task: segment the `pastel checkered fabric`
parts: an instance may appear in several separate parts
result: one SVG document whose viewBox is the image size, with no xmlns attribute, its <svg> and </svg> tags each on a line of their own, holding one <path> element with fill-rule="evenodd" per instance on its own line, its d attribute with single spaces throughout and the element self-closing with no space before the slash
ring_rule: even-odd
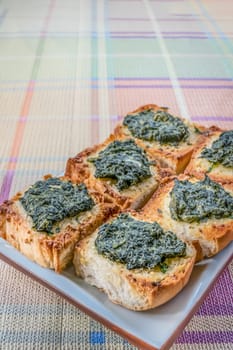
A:
<svg viewBox="0 0 233 350">
<path fill-rule="evenodd" d="M 60 174 L 64 171 L 66 159 L 86 147 L 104 140 L 119 119 L 128 112 L 144 104 L 153 103 L 170 107 L 173 112 L 208 126 L 214 124 L 227 129 L 233 127 L 233 2 L 229 0 L 96 0 L 1 0 L 0 5 L 0 129 L 1 141 L 0 196 L 1 202 L 48 173 Z M 90 318 L 59 297 L 6 264 L 0 261 L 0 350 L 25 349 L 86 349 L 137 349 L 121 337 Z M 173 345 L 171 350 L 232 349 L 233 337 L 233 265 L 229 264 L 202 305 Z"/>
</svg>

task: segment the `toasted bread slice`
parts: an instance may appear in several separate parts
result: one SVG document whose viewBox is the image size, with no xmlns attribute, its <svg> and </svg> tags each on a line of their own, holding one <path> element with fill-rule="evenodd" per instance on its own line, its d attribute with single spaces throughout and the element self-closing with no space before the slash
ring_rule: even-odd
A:
<svg viewBox="0 0 233 350">
<path fill-rule="evenodd" d="M 198 184 L 205 183 L 206 180 L 201 180 L 183 175 L 181 175 L 177 178 L 173 178 L 167 179 L 158 189 L 142 210 L 144 216 L 157 221 L 162 226 L 166 229 L 174 231 L 179 238 L 192 242 L 195 246 L 197 250 L 197 261 L 215 255 L 231 242 L 233 238 L 233 220 L 232 216 L 233 194 L 233 184 L 226 184 L 222 186 L 219 184 L 215 183 L 216 185 L 225 190 L 228 203 L 224 202 L 229 211 L 229 216 L 225 218 L 221 211 L 221 207 L 218 215 L 212 215 L 211 211 L 215 211 L 209 205 L 208 193 L 204 193 L 201 204 L 201 197 L 194 198 L 195 196 L 192 192 L 183 194 L 180 201 L 178 197 L 172 197 L 172 192 L 175 186 L 175 181 L 180 181 L 177 183 L 185 183 L 186 180 L 189 184 L 200 183 Z M 182 217 L 182 213 L 179 217 L 175 217 L 172 213 L 174 206 L 178 206 L 181 213 L 188 207 L 191 208 L 188 219 Z M 198 221 L 194 221 L 194 217 L 201 206 L 205 207 L 206 213 L 209 212 L 209 216 L 204 217 Z M 209 189 L 210 193 L 214 189 Z M 225 200 L 223 196 L 223 201 Z"/>
<path fill-rule="evenodd" d="M 151 139 L 143 139 L 131 131 L 130 132 L 129 126 L 125 124 L 126 119 L 130 116 L 138 117 L 138 113 L 147 113 L 151 111 L 155 113 L 159 111 L 167 113 L 168 108 L 162 107 L 152 104 L 148 104 L 137 109 L 126 116 L 121 123 L 117 125 L 114 131 L 115 138 L 133 137 L 137 139 L 138 143 L 154 156 L 159 162 L 162 167 L 170 167 L 177 174 L 182 173 L 190 160 L 194 146 L 199 142 L 201 135 L 206 129 L 202 126 L 190 122 L 181 118 L 175 117 L 178 121 L 183 122 L 182 133 L 187 128 L 187 138 L 185 135 L 180 141 L 168 143 L 165 139 L 162 142 L 162 138 L 167 138 L 169 134 L 169 130 L 164 136 L 161 131 L 158 131 L 160 137 L 160 141 L 156 140 L 152 137 Z M 147 127 L 150 134 L 154 130 L 142 123 L 138 128 L 140 134 L 147 130 Z M 177 125 L 175 128 L 175 132 L 177 132 Z M 162 125 L 166 125 L 165 121 Z"/>
<path fill-rule="evenodd" d="M 216 147 L 212 150 L 213 143 L 220 142 L 221 149 L 219 150 L 227 159 L 228 162 L 230 157 L 229 153 L 231 152 L 231 159 L 233 156 L 233 142 L 228 140 L 225 143 L 220 141 L 223 134 L 227 132 L 216 127 L 211 127 L 209 133 L 209 134 L 204 135 L 201 142 L 195 147 L 191 160 L 186 169 L 185 174 L 194 176 L 197 178 L 203 178 L 206 174 L 213 180 L 222 183 L 233 183 L 233 166 L 225 166 L 219 162 L 215 162 L 207 159 L 203 154 L 206 150 L 210 150 L 213 154 L 214 158 L 217 150 Z"/>
<path fill-rule="evenodd" d="M 91 160 L 99 157 L 100 153 L 106 150 L 116 142 L 124 143 L 126 142 L 133 142 L 132 147 L 137 144 L 132 139 L 118 140 L 111 134 L 110 137 L 103 143 L 87 149 L 78 154 L 76 157 L 68 159 L 66 167 L 65 176 L 69 178 L 74 182 L 79 183 L 87 180 L 89 187 L 95 189 L 104 196 L 108 196 L 110 201 L 116 202 L 122 209 L 131 208 L 136 209 L 141 207 L 147 201 L 158 186 L 161 178 L 166 176 L 170 173 L 167 171 L 161 171 L 159 167 L 155 163 L 152 157 L 139 147 L 140 151 L 142 152 L 149 163 L 149 170 L 151 175 L 146 177 L 124 189 L 118 189 L 116 179 L 108 177 L 101 178 L 95 176 L 96 170 L 96 166 Z M 140 163 L 131 159 L 130 167 L 124 172 L 129 173 L 134 173 L 135 164 L 140 167 Z M 126 155 L 125 159 L 128 162 L 130 158 Z M 117 156 L 121 153 L 116 151 Z M 120 169 L 124 171 L 124 168 Z M 124 160 L 122 162 L 124 165 Z"/>
<path fill-rule="evenodd" d="M 73 262 L 77 275 L 85 279 L 86 282 L 97 287 L 106 293 L 111 301 L 132 310 L 140 311 L 150 309 L 158 306 L 166 302 L 172 298 L 183 289 L 188 281 L 194 265 L 196 252 L 193 246 L 189 244 L 185 245 L 184 256 L 171 257 L 166 259 L 167 267 L 166 271 L 162 272 L 159 266 L 154 266 L 150 268 L 135 268 L 129 269 L 126 263 L 115 261 L 103 254 L 98 252 L 96 245 L 96 240 L 99 235 L 97 229 L 92 235 L 80 241 L 76 247 Z M 156 224 L 149 220 L 145 221 L 145 218 L 136 213 L 131 212 L 129 217 L 143 222 Z M 137 248 L 133 247 L 133 256 L 137 254 Z M 108 224 L 111 224 L 116 218 L 109 220 Z M 116 238 L 119 232 L 115 232 Z M 140 231 L 139 236 L 144 233 Z M 129 258 L 128 263 L 131 263 Z"/>
<path fill-rule="evenodd" d="M 42 229 L 35 228 L 35 223 L 22 204 L 21 200 L 26 192 L 17 194 L 12 200 L 4 202 L 0 208 L 0 236 L 5 239 L 28 258 L 44 267 L 54 269 L 57 273 L 62 270 L 72 261 L 74 248 L 75 245 L 80 238 L 93 232 L 108 216 L 116 211 L 116 207 L 111 203 L 105 202 L 105 198 L 95 191 L 88 189 L 88 195 L 92 202 L 92 207 L 88 210 L 82 211 L 71 217 L 65 217 L 60 221 L 54 224 L 56 228 L 51 232 L 47 232 Z M 35 207 L 38 211 L 44 206 L 39 204 Z M 64 178 L 59 178 L 64 184 L 68 181 Z M 37 223 L 41 226 L 42 219 Z M 43 181 L 49 181 L 47 176 Z M 47 213 L 47 218 L 49 217 L 50 213 Z M 79 204 L 82 205 L 82 199 Z"/>
</svg>

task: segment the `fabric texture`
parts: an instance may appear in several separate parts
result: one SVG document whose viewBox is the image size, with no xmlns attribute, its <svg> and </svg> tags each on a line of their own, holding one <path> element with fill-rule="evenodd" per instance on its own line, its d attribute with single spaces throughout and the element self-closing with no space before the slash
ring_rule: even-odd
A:
<svg viewBox="0 0 233 350">
<path fill-rule="evenodd" d="M 124 114 L 144 104 L 153 103 L 170 107 L 172 112 L 207 126 L 214 124 L 227 129 L 233 129 L 233 2 L 229 0 L 89 0 L 1 0 L 0 5 L 0 155 L 0 196 L 1 202 L 48 173 L 55 175 L 63 173 L 67 159 L 86 147 L 103 141 Z M 137 349 L 121 337 L 87 316 L 64 300 L 0 260 L 0 350 L 41 349 L 78 349 L 83 350 L 96 349 Z M 171 350 L 211 350 L 232 349 L 233 337 L 232 321 L 233 311 L 233 264 L 231 263 L 224 271 L 203 303 L 174 344 Z"/>
</svg>

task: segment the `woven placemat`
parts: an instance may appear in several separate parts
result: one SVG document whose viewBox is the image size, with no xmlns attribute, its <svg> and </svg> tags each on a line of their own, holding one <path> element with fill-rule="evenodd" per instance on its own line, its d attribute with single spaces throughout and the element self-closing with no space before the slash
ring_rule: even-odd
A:
<svg viewBox="0 0 233 350">
<path fill-rule="evenodd" d="M 123 115 L 143 104 L 154 103 L 170 107 L 173 112 L 207 126 L 214 124 L 229 130 L 233 125 L 233 42 L 232 1 L 172 0 L 70 0 L 16 1 L 1 0 L 0 5 L 0 155 L 1 162 L 0 177 L 1 183 L 0 196 L 1 202 L 48 173 L 56 175 L 64 171 L 67 158 L 86 147 L 104 140 Z M 127 341 L 90 318 L 53 293 L 0 260 L 0 350 L 49 349 L 135 349 Z M 231 264 L 220 277 L 200 308 L 173 346 L 173 350 L 194 349 L 220 350 L 232 348 L 233 336 L 232 326 L 233 304 L 233 265 Z"/>
</svg>

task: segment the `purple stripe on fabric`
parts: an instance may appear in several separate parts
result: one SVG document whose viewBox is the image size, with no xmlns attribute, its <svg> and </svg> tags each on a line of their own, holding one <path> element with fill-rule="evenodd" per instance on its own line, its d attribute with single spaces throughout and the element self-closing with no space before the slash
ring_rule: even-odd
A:
<svg viewBox="0 0 233 350">
<path fill-rule="evenodd" d="M 205 344 L 211 343 L 209 344 L 220 343 L 232 343 L 233 341 L 233 331 L 194 331 L 192 332 L 184 331 L 180 337 L 176 340 L 176 343 L 185 344 L 185 343 L 190 344 Z"/>
<path fill-rule="evenodd" d="M 132 18 L 124 17 L 126 18 L 118 17 L 109 17 L 108 19 L 112 21 L 142 21 L 148 22 L 151 20 L 148 18 L 134 18 L 130 17 Z"/>
<path fill-rule="evenodd" d="M 122 2 L 120 1 L 127 2 L 135 2 L 135 1 L 139 2 L 142 0 L 110 0 L 108 1 L 115 2 Z"/>
<path fill-rule="evenodd" d="M 186 0 L 148 0 L 152 2 L 154 1 L 155 2 L 181 2 Z M 121 1 L 128 2 L 134 2 L 136 1 L 141 2 L 141 0 L 110 0 L 108 1 L 115 2 L 123 2 Z"/>
<path fill-rule="evenodd" d="M 172 15 L 177 16 L 189 16 L 194 17 L 198 17 L 201 15 L 195 14 L 181 14 L 177 13 Z"/>
<path fill-rule="evenodd" d="M 163 80 L 170 81 L 170 78 L 166 77 L 114 77 L 114 80 L 131 81 L 142 81 L 140 80 L 148 81 L 159 80 Z M 220 78 L 204 77 L 206 78 L 193 77 L 187 78 L 189 77 L 179 77 L 176 79 L 181 80 L 200 81 L 233 81 L 233 78 Z M 95 80 L 97 80 L 96 77 Z"/>
<path fill-rule="evenodd" d="M 178 87 L 189 89 L 233 89 L 233 84 L 232 86 L 222 85 L 217 86 L 211 85 L 181 85 Z M 154 85 L 121 85 L 117 84 L 119 85 L 115 85 L 115 88 L 131 88 L 135 89 L 148 88 L 154 88 L 152 89 L 159 88 L 173 88 L 177 86 L 167 85 L 160 85 L 162 84 Z M 94 88 L 98 88 L 98 86 L 93 86 Z"/>
<path fill-rule="evenodd" d="M 10 163 L 17 163 L 18 159 L 18 157 L 10 157 L 9 160 Z"/>
<path fill-rule="evenodd" d="M 196 18 L 186 17 L 188 18 L 178 18 L 180 19 L 174 18 L 158 18 L 157 21 L 166 22 L 184 22 L 189 21 L 187 22 L 192 21 L 202 21 L 202 19 Z"/>
<path fill-rule="evenodd" d="M 165 31 L 161 31 L 162 34 L 181 35 L 179 34 L 194 34 L 192 35 L 200 34 L 207 35 L 207 32 L 199 31 Z M 155 34 L 154 31 L 110 31 L 109 33 L 114 35 L 121 34 L 144 34 L 153 35 Z"/>
<path fill-rule="evenodd" d="M 157 21 L 162 22 L 178 22 L 195 21 L 202 21 L 202 19 L 196 18 L 192 18 L 189 17 L 185 18 L 158 18 Z M 119 17 L 110 17 L 107 19 L 115 21 L 144 21 L 148 22 L 151 20 L 148 18 L 137 18 L 127 17 L 123 18 Z"/>
<path fill-rule="evenodd" d="M 9 198 L 9 195 L 13 179 L 14 175 L 14 170 L 8 170 L 5 176 L 4 176 L 1 188 L 0 195 L 0 203 L 1 203 Z"/>
<path fill-rule="evenodd" d="M 192 119 L 194 121 L 230 121 L 228 122 L 233 121 L 233 116 L 228 116 L 230 117 L 226 116 L 193 116 Z"/>
<path fill-rule="evenodd" d="M 214 315 L 222 315 L 220 316 L 229 315 L 233 315 L 233 296 L 232 292 L 233 288 L 233 282 L 228 268 L 226 268 L 220 276 L 217 282 L 214 287 L 205 299 L 203 303 L 200 307 L 196 315 L 204 316 L 209 315 L 209 316 Z"/>
<path fill-rule="evenodd" d="M 202 88 L 207 89 L 233 89 L 233 85 L 214 85 L 216 86 L 212 85 L 181 85 L 181 87 L 189 89 L 204 89 Z"/>
<path fill-rule="evenodd" d="M 153 76 L 155 77 L 108 77 L 103 79 L 100 77 L 92 77 L 89 79 L 80 79 L 83 81 L 100 81 L 104 80 L 113 81 L 115 80 L 130 81 L 170 81 L 171 79 L 167 77 L 159 77 Z M 224 81 L 222 82 L 229 81 L 227 82 L 233 81 L 233 78 L 219 77 L 220 78 L 210 77 L 178 77 L 177 79 L 181 81 L 181 80 L 188 81 Z M 76 81 L 76 78 L 53 78 L 49 79 L 37 79 L 37 86 L 41 83 L 47 82 L 51 83 Z M 3 85 L 12 84 L 12 83 L 17 84 L 28 82 L 28 80 L 25 80 L 21 79 L 23 80 L 19 80 L 1 81 L 2 86 Z"/>
<path fill-rule="evenodd" d="M 146 39 L 157 38 L 160 36 L 152 35 L 136 35 L 132 36 L 128 35 L 110 35 L 110 38 L 115 39 Z M 206 36 L 190 36 L 192 35 L 169 36 L 163 35 L 162 38 L 165 39 L 211 39 L 210 37 Z"/>
<path fill-rule="evenodd" d="M 19 122 L 24 123 L 27 121 L 27 117 L 23 116 L 22 115 L 19 119 Z"/>
<path fill-rule="evenodd" d="M 186 0 L 148 0 L 151 2 L 181 2 Z"/>
<path fill-rule="evenodd" d="M 92 115 L 87 118 L 83 118 L 85 119 L 98 120 L 100 119 L 100 116 L 98 115 Z M 111 120 L 115 120 L 119 121 L 117 120 L 121 119 L 121 117 L 117 115 L 110 115 L 109 118 Z"/>
<path fill-rule="evenodd" d="M 47 37 L 62 37 L 60 38 L 66 37 L 70 38 L 71 37 L 78 37 L 76 36 L 82 37 L 89 36 L 90 33 L 66 32 L 33 32 L 35 33 L 29 32 L 22 32 L 18 31 L 16 32 L 1 32 L 0 35 L 1 38 L 7 38 L 11 39 L 16 38 L 33 38 L 38 37 L 42 38 L 46 36 Z M 162 36 L 165 39 L 216 39 L 220 37 L 212 34 L 213 33 L 191 32 L 162 32 Z M 120 31 L 122 32 L 109 32 L 108 38 L 131 38 L 135 39 L 146 38 L 156 38 L 161 37 L 157 35 L 153 32 L 126 32 Z M 98 39 L 99 35 L 96 33 L 92 33 L 91 36 Z M 228 32 L 228 38 L 232 38 L 232 32 Z"/>
<path fill-rule="evenodd" d="M 196 315 L 205 316 L 232 316 L 233 314 L 233 305 L 223 304 L 220 305 L 214 304 L 214 306 L 212 302 L 206 302 L 204 306 L 201 306 Z"/>
</svg>

